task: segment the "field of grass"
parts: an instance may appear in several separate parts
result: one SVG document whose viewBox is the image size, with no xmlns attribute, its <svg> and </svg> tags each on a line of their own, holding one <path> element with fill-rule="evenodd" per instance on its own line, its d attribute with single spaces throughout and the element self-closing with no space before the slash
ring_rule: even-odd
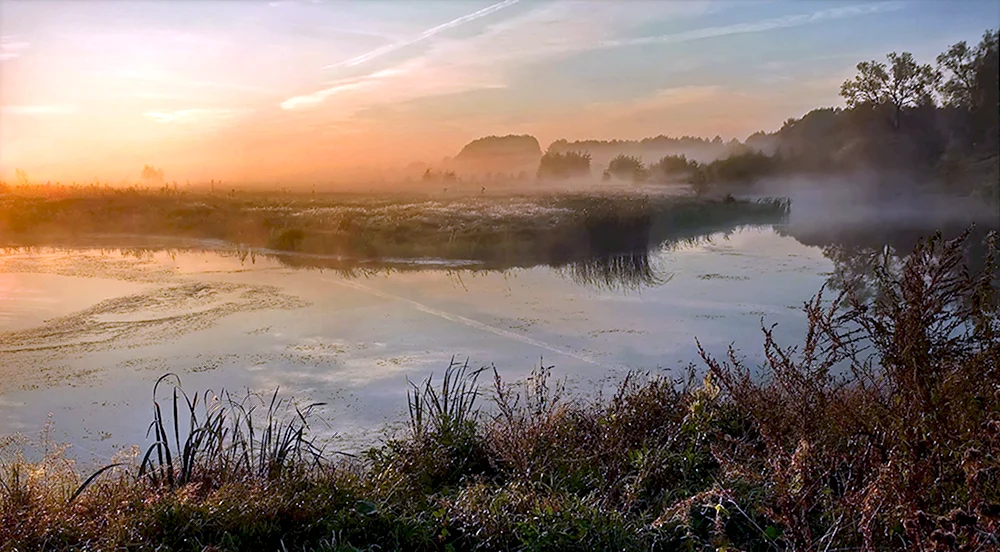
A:
<svg viewBox="0 0 1000 552">
<path fill-rule="evenodd" d="M 66 188 L 36 186 L 20 188 L 8 187 L 0 198 L 0 245 L 69 244 L 93 235 L 162 236 L 219 240 L 258 251 L 288 254 L 289 263 L 322 264 L 322 258 L 366 261 L 384 259 L 436 259 L 474 261 L 489 269 L 546 264 L 558 266 L 581 260 L 645 251 L 669 242 L 744 225 L 778 223 L 788 214 L 788 202 L 781 199 L 750 201 L 636 194 L 548 194 L 492 196 L 445 196 L 390 194 L 381 195 L 235 192 L 219 194 L 91 187 Z"/>
<path fill-rule="evenodd" d="M 505 382 L 493 372 L 453 363 L 442 374 L 410 389 L 408 428 L 395 438 L 354 458 L 323 450 L 309 435 L 318 405 L 289 402 L 275 395 L 184 394 L 173 377 L 163 377 L 153 391 L 149 447 L 90 477 L 79 472 L 59 447 L 49 447 L 40 461 L 23 454 L 24 444 L 15 437 L 0 446 L 0 550 L 997 550 L 1000 544 L 1000 321 L 993 299 L 994 246 L 982 272 L 963 271 L 963 240 L 923 242 L 898 268 L 876 271 L 875 294 L 817 297 L 804 306 L 810 329 L 796 349 L 783 346 L 764 328 L 765 365 L 748 368 L 735 353 L 722 360 L 704 354 L 703 376 L 673 380 L 641 373 L 630 374 L 611 397 L 569 397 L 543 366 L 523 382 Z"/>
</svg>

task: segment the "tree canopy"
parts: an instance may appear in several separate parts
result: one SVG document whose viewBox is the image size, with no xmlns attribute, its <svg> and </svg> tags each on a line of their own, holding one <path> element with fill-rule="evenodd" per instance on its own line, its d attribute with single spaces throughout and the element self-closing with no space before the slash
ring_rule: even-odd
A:
<svg viewBox="0 0 1000 552">
<path fill-rule="evenodd" d="M 641 181 L 645 179 L 646 171 L 641 159 L 637 157 L 621 154 L 612 159 L 608 166 L 607 173 L 612 176 L 625 180 Z"/>
<path fill-rule="evenodd" d="M 141 180 L 148 183 L 158 184 L 164 182 L 164 172 L 162 168 L 158 169 L 151 165 L 146 165 L 145 164 L 140 176 Z"/>
<path fill-rule="evenodd" d="M 901 113 L 903 109 L 933 102 L 932 96 L 935 84 L 939 79 L 939 73 L 928 64 L 921 65 L 916 62 L 912 54 L 908 52 L 899 53 L 891 52 L 887 57 L 888 64 L 874 60 L 860 62 L 856 67 L 858 72 L 853 79 L 845 81 L 841 86 L 840 95 L 844 97 L 849 108 L 868 106 L 877 108 L 886 107 L 890 108 L 890 120 L 893 127 L 899 129 Z"/>
<path fill-rule="evenodd" d="M 459 161 L 468 160 L 476 160 L 483 157 L 500 156 L 510 156 L 517 157 L 524 156 L 529 157 L 533 156 L 537 158 L 542 154 L 539 143 L 536 138 L 530 135 L 508 135 L 504 136 L 488 136 L 474 140 L 463 147 L 455 159 Z"/>
<path fill-rule="evenodd" d="M 541 158 L 537 174 L 537 178 L 546 178 L 563 179 L 578 176 L 586 176 L 590 174 L 591 170 L 591 157 L 589 153 L 583 152 L 571 152 L 561 153 L 549 151 Z"/>
</svg>

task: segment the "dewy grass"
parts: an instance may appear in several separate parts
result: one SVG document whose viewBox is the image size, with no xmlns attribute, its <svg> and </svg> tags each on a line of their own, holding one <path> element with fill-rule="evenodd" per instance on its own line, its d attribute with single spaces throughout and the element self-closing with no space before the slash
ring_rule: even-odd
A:
<svg viewBox="0 0 1000 552">
<path fill-rule="evenodd" d="M 706 376 L 676 380 L 640 373 L 629 374 L 611 397 L 586 398 L 569 396 L 542 366 L 525 382 L 504 382 L 495 371 L 492 392 L 481 391 L 479 370 L 452 361 L 440 378 L 413 385 L 408 398 L 411 430 L 357 458 L 322 455 L 308 436 L 314 413 L 274 394 L 244 400 L 222 393 L 189 399 L 178 388 L 161 398 L 171 377 L 163 377 L 154 389 L 152 448 L 91 480 L 74 498 L 84 479 L 57 446 L 33 461 L 18 438 L 0 444 L 0 549 L 7 550 L 872 550 L 996 550 L 1000 546 L 1000 322 L 993 296 L 994 256 L 978 272 L 962 269 L 961 241 L 924 243 L 897 268 L 876 269 L 875 294 L 857 296 L 850 285 L 832 302 L 819 296 L 804 306 L 810 327 L 800 347 L 780 347 L 764 327 L 766 361 L 760 372 L 744 365 L 736 353 L 723 361 L 705 354 Z M 488 396 L 495 408 L 480 409 Z"/>
<path fill-rule="evenodd" d="M 318 257 L 372 261 L 383 259 L 441 259 L 477 262 L 488 269 L 547 264 L 559 266 L 595 257 L 636 252 L 709 231 L 727 230 L 748 224 L 780 223 L 788 214 L 787 200 L 749 201 L 627 195 L 542 194 L 501 197 L 361 196 L 350 194 L 266 194 L 245 192 L 223 195 L 87 188 L 70 188 L 61 193 L 45 196 L 45 186 L 0 195 L 0 245 L 69 244 L 87 235 L 152 236 L 221 240 L 240 247 L 280 255 L 297 264 L 321 263 Z"/>
</svg>

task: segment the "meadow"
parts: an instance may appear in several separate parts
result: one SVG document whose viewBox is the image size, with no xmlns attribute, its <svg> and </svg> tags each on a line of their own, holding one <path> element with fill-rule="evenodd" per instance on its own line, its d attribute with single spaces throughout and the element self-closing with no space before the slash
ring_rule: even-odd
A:
<svg viewBox="0 0 1000 552">
<path fill-rule="evenodd" d="M 351 193 L 242 192 L 179 192 L 167 187 L 161 189 L 34 185 L 0 190 L 0 237 L 6 245 L 71 245 L 85 238 L 153 236 L 217 240 L 263 253 L 296 254 L 289 262 L 322 264 L 323 259 L 365 261 L 390 260 L 429 260 L 473 261 L 486 268 L 505 268 L 546 264 L 555 266 L 600 257 L 644 251 L 671 242 L 744 225 L 780 222 L 789 212 L 789 202 L 782 199 L 745 200 L 641 193 L 509 193 L 505 195 L 388 193 L 378 195 Z"/>
</svg>

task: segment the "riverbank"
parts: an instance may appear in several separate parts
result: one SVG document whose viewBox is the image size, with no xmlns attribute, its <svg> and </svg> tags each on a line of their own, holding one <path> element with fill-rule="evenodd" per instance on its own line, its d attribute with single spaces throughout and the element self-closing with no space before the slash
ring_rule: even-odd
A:
<svg viewBox="0 0 1000 552">
<path fill-rule="evenodd" d="M 993 291 L 988 269 L 966 276 L 960 271 L 961 243 L 931 243 L 917 249 L 899 270 L 881 275 L 875 300 L 841 295 L 838 310 L 818 298 L 804 306 L 811 330 L 795 352 L 763 333 L 768 360 L 759 373 L 735 357 L 721 361 L 704 354 L 703 378 L 670 380 L 633 373 L 612 396 L 587 399 L 566 394 L 543 367 L 527 380 L 513 384 L 458 364 L 411 390 L 408 430 L 357 458 L 315 449 L 308 426 L 319 422 L 307 404 L 292 405 L 273 398 L 178 393 L 166 377 L 155 389 L 151 447 L 88 480 L 54 447 L 41 462 L 19 456 L 16 437 L 4 443 L 0 477 L 0 540 L 4 549 L 127 549 L 420 550 L 657 550 L 738 548 L 749 550 L 871 547 L 877 549 L 987 549 L 997 545 L 1000 528 L 1000 387 L 1000 322 L 984 297 Z M 253 433 L 247 431 L 247 414 L 255 403 Z M 873 349 L 856 351 L 856 343 L 869 343 Z"/>
</svg>

